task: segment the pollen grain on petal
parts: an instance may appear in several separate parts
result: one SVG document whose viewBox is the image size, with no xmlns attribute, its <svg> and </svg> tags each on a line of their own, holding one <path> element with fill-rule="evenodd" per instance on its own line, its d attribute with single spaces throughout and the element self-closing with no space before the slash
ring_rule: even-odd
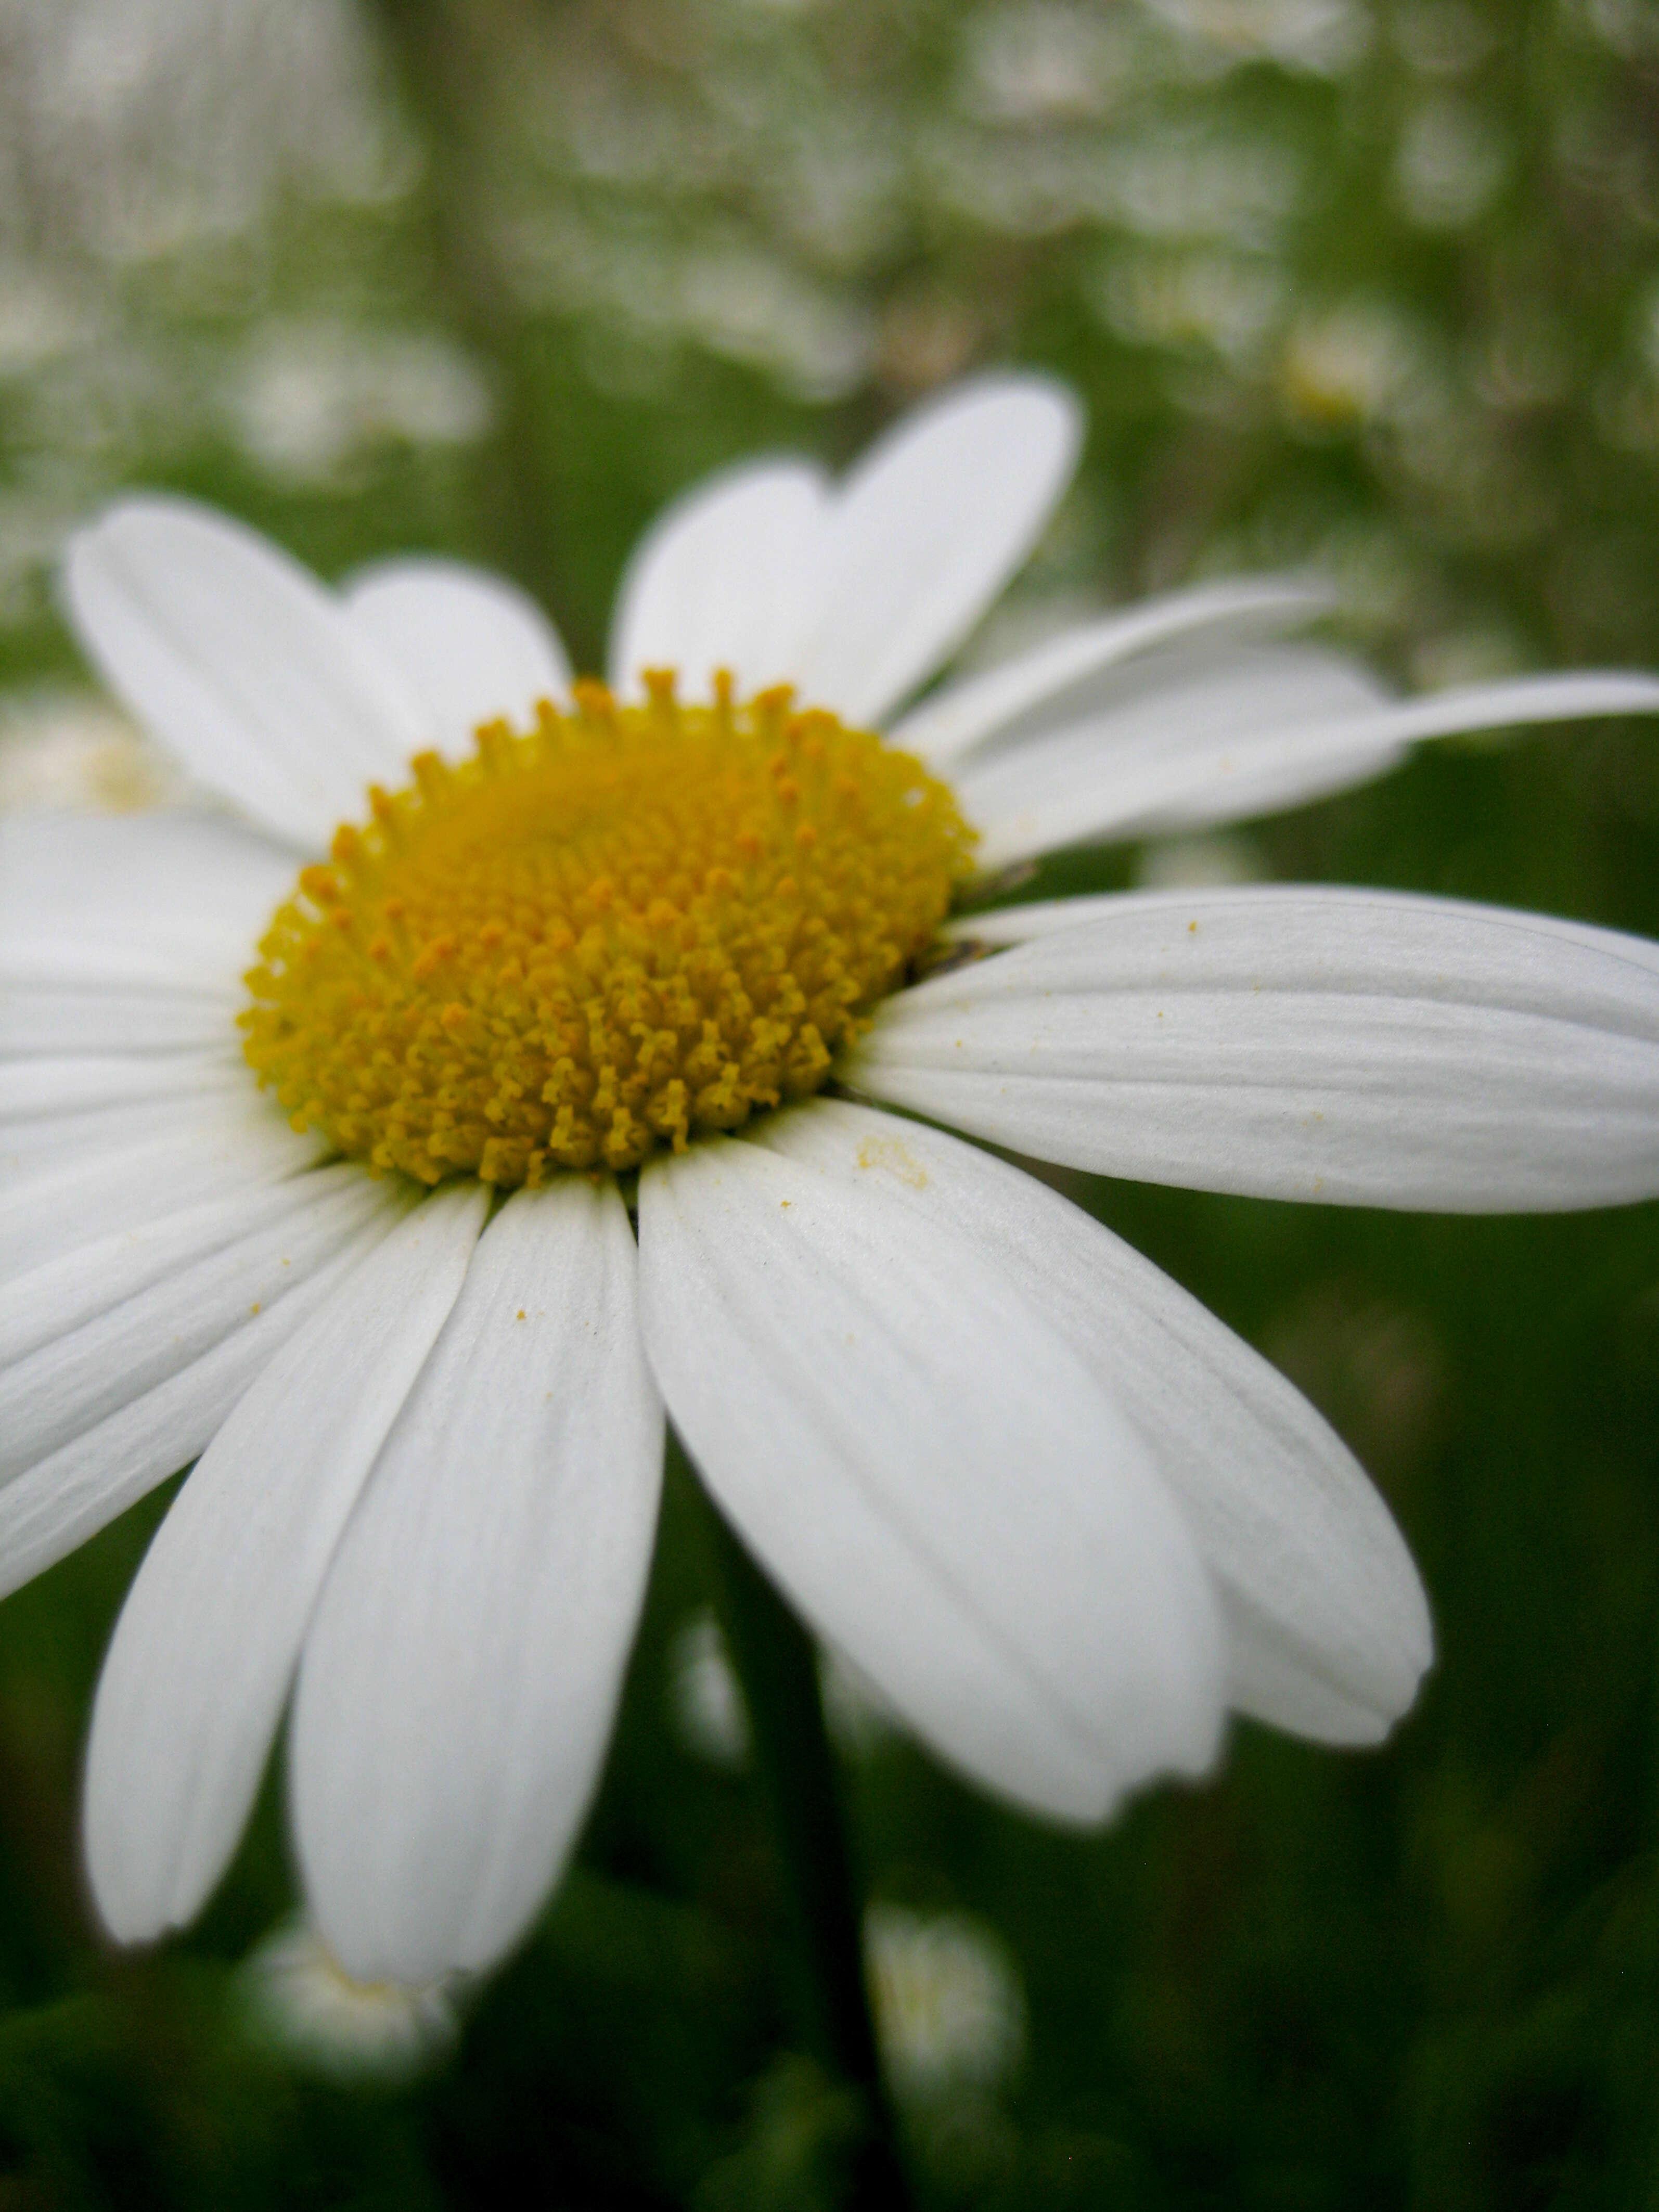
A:
<svg viewBox="0 0 1659 2212">
<path fill-rule="evenodd" d="M 973 840 L 949 791 L 911 757 L 775 688 L 740 704 L 725 686 L 708 707 L 681 705 L 670 671 L 650 672 L 645 703 L 623 706 L 601 684 L 579 684 L 570 714 L 544 705 L 527 732 L 493 723 L 459 765 L 422 754 L 404 790 L 371 793 L 369 821 L 336 833 L 329 862 L 306 868 L 262 941 L 241 1021 L 246 1059 L 298 1128 L 319 1127 L 344 1154 L 431 1182 L 466 1171 L 497 1185 L 538 1184 L 559 1170 L 622 1170 L 819 1088 L 834 1058 L 933 937 L 967 867 Z"/>
</svg>

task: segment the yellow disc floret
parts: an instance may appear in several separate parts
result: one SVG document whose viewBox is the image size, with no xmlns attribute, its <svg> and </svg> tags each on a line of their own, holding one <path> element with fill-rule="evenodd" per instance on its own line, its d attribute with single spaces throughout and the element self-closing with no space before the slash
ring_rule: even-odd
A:
<svg viewBox="0 0 1659 2212">
<path fill-rule="evenodd" d="M 300 1128 L 318 1127 L 344 1154 L 431 1182 L 463 1171 L 504 1186 L 542 1182 L 556 1169 L 623 1168 L 819 1087 L 836 1054 L 934 933 L 973 842 L 948 791 L 911 757 L 820 711 L 795 712 L 787 688 L 737 704 L 723 678 L 708 707 L 678 704 L 671 674 L 653 672 L 645 704 L 619 706 L 600 685 L 580 685 L 572 713 L 544 706 L 527 733 L 498 724 L 479 730 L 474 755 L 456 765 L 421 755 L 406 790 L 371 792 L 371 822 L 336 832 L 330 863 L 307 867 L 262 941 L 242 1021 L 246 1059 Z"/>
</svg>

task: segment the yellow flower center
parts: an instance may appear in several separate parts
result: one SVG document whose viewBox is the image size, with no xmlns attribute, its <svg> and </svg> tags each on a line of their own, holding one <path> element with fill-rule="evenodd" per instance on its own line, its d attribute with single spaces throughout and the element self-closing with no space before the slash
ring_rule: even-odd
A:
<svg viewBox="0 0 1659 2212">
<path fill-rule="evenodd" d="M 823 711 L 793 712 L 787 687 L 738 704 L 723 678 L 710 707 L 679 705 L 672 673 L 653 672 L 646 704 L 620 707 L 600 685 L 580 685 L 572 714 L 542 706 L 532 730 L 482 727 L 472 756 L 456 766 L 422 754 L 406 790 L 371 792 L 372 821 L 336 832 L 330 864 L 307 867 L 262 941 L 241 1021 L 247 1060 L 300 1128 L 319 1127 L 343 1154 L 430 1182 L 465 1171 L 499 1186 L 542 1182 L 555 1169 L 631 1168 L 657 1148 L 738 1127 L 756 1110 L 812 1093 L 877 1000 L 896 986 L 944 915 L 974 841 L 949 792 L 913 758 Z"/>
</svg>

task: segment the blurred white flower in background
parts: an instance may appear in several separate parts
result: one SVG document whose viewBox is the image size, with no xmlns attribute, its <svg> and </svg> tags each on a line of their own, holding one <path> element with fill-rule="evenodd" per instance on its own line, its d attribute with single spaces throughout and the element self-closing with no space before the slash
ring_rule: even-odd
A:
<svg viewBox="0 0 1659 2212">
<path fill-rule="evenodd" d="M 378 63 L 358 10 L 346 0 L 0 0 L 0 246 L 11 228 L 112 263 L 146 259 L 196 240 L 226 236 L 258 220 L 285 192 L 368 203 L 408 188 L 415 173 L 412 147 L 382 94 Z"/>
<path fill-rule="evenodd" d="M 672 1638 L 668 1653 L 670 1705 L 677 1732 L 686 1748 L 714 1766 L 738 1771 L 747 1762 L 750 1747 L 750 1728 L 744 1700 L 721 1631 L 711 1608 L 702 1607 L 688 1616 Z"/>
<path fill-rule="evenodd" d="M 1466 101 L 1441 98 L 1425 102 L 1408 117 L 1397 148 L 1394 180 L 1397 199 L 1408 219 L 1424 230 L 1455 229 L 1471 222 L 1486 211 L 1503 185 L 1509 165 L 1508 148 L 1494 123 Z"/>
<path fill-rule="evenodd" d="M 447 2054 L 459 2033 L 453 1980 L 416 1987 L 389 1982 L 363 1984 L 349 1978 L 303 1912 L 276 1927 L 243 1961 L 236 1978 L 246 2024 L 251 2033 L 295 2064 L 344 2082 L 362 2081 L 392 2084 L 408 2080 Z"/>
<path fill-rule="evenodd" d="M 1132 10 L 1103 12 L 1041 0 L 1038 4 L 981 9 L 969 17 L 962 36 L 961 71 L 955 94 L 963 111 L 980 119 L 997 123 L 1026 124 L 1098 118 L 1118 96 L 1140 82 L 1139 50 Z"/>
<path fill-rule="evenodd" d="M 1183 37 L 1198 52 L 1206 50 L 1223 65 L 1267 60 L 1323 75 L 1340 75 L 1354 66 L 1370 44 L 1370 11 L 1352 0 L 1143 0 L 1148 14 Z"/>
<path fill-rule="evenodd" d="M 861 303 L 840 300 L 774 257 L 752 249 L 700 247 L 685 254 L 678 265 L 677 288 L 683 323 L 712 352 L 772 370 L 787 388 L 818 402 L 842 397 L 864 382 L 875 349 L 873 319 Z"/>
<path fill-rule="evenodd" d="M 25 374 L 93 340 L 100 331 L 102 318 L 82 287 L 78 289 L 64 278 L 15 258 L 0 265 L 0 380 Z"/>
<path fill-rule="evenodd" d="M 746 1702 L 724 1637 L 712 1608 L 702 1607 L 687 1617 L 671 1640 L 668 1655 L 670 1706 L 677 1733 L 686 1749 L 716 1767 L 736 1771 L 747 1763 L 752 1741 Z M 832 1741 L 845 1756 L 861 1759 L 872 1755 L 903 1725 L 866 1675 L 828 1646 L 819 1646 L 817 1674 L 825 1720 Z"/>
<path fill-rule="evenodd" d="M 1148 840 L 1143 846 L 1135 872 L 1136 887 L 1151 890 L 1206 888 L 1267 881 L 1272 873 L 1260 843 L 1243 830 L 1218 830 L 1197 835 Z"/>
<path fill-rule="evenodd" d="M 964 2088 L 983 2090 L 1001 2087 L 1014 2075 L 1024 2052 L 1026 2021 L 1023 1985 L 1012 1959 L 1000 1938 L 984 1922 L 963 1913 L 927 1914 L 890 1903 L 876 1903 L 866 1911 L 864 1942 L 883 2064 L 896 2094 L 906 2101 L 927 2102 Z"/>
<path fill-rule="evenodd" d="M 491 426 L 492 409 L 489 385 L 480 367 L 463 348 L 441 333 L 313 320 L 265 327 L 252 340 L 226 398 L 238 442 L 260 469 L 275 477 L 321 488 L 343 479 L 358 461 L 390 441 L 429 445 L 466 445 L 483 437 Z"/>
<path fill-rule="evenodd" d="M 1178 351 L 1195 346 L 1208 349 L 1241 368 L 1256 362 L 1273 340 L 1286 308 L 1290 294 L 1282 271 L 1273 264 L 1239 255 L 1212 252 L 1115 251 L 1104 262 L 1095 303 L 1107 327 L 1131 343 L 1151 343 Z"/>
<path fill-rule="evenodd" d="M 61 686 L 43 685 L 0 693 L 0 810 L 28 806 L 82 807 L 116 812 L 181 801 L 190 788 L 174 764 L 132 720 L 100 694 Z"/>
<path fill-rule="evenodd" d="M 1304 312 L 1285 343 L 1281 366 L 1282 391 L 1293 415 L 1318 428 L 1344 429 L 1403 416 L 1416 418 L 1437 411 L 1443 401 L 1429 341 L 1417 319 L 1383 298 L 1356 297 L 1326 313 Z"/>
</svg>

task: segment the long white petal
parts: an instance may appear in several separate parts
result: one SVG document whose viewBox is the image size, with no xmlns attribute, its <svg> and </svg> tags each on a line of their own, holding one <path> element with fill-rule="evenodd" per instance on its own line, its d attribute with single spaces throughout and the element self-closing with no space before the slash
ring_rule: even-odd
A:
<svg viewBox="0 0 1659 2212">
<path fill-rule="evenodd" d="M 1082 441 L 1081 411 L 1066 389 L 1038 376 L 993 375 L 963 385 L 906 416 L 861 459 L 836 494 L 826 540 L 824 594 L 818 619 L 805 644 L 798 677 L 805 698 L 866 726 L 878 722 L 954 652 L 1028 556 L 1070 479 Z"/>
<path fill-rule="evenodd" d="M 1230 1702 L 1250 1715 L 1328 1741 L 1373 1742 L 1408 1708 L 1432 1653 L 1431 1627 L 1418 1574 L 1385 1506 L 1343 1443 L 1285 1379 L 1164 1274 L 1085 1213 L 1033 1177 L 945 1133 L 839 1101 L 820 1099 L 758 1125 L 758 1142 L 828 1171 L 867 1178 L 923 1222 L 949 1221 L 1054 1326 L 1151 1445 L 1220 1595 L 1228 1630 Z"/>
<path fill-rule="evenodd" d="M 1352 658 L 1324 647 L 1297 644 L 1228 646 L 1206 641 L 1167 646 L 1103 672 L 1056 725 L 985 749 L 964 764 L 954 781 L 963 807 L 981 834 L 981 864 L 993 869 L 1028 853 L 1106 834 L 1231 771 L 1259 781 L 1262 759 L 1307 764 L 1303 733 L 1370 716 L 1388 701 L 1372 673 Z"/>
<path fill-rule="evenodd" d="M 114 1156 L 158 1136 L 194 1126 L 198 1105 L 209 1113 L 234 1096 L 246 1097 L 247 1079 L 245 1070 L 228 1069 L 228 1080 L 204 1082 L 200 1090 L 75 1107 L 58 1114 L 23 1114 L 0 1120 L 0 1173 L 9 1188 L 21 1187 L 88 1161 Z M 73 1061 L 24 1060 L 0 1063 L 0 1090 L 6 1076 L 75 1066 Z M 179 1065 L 168 1056 L 155 1055 L 157 1067 Z M 90 1058 L 88 1066 L 101 1065 Z"/>
<path fill-rule="evenodd" d="M 325 1148 L 315 1136 L 298 1137 L 273 1109 L 254 1097 L 228 1099 L 218 1114 L 199 1109 L 178 1128 L 101 1158 L 80 1155 L 48 1175 L 8 1178 L 0 1183 L 0 1280 L 110 1235 L 151 1222 L 205 1200 L 230 1197 L 236 1191 L 286 1180 L 319 1164 Z"/>
<path fill-rule="evenodd" d="M 80 639 L 113 689 L 191 774 L 266 829 L 307 850 L 325 847 L 337 823 L 362 817 L 369 781 L 401 781 L 410 754 L 433 741 L 434 727 L 398 677 L 327 591 L 283 553 L 239 524 L 184 500 L 149 496 L 121 501 L 70 542 L 64 576 L 66 600 Z"/>
<path fill-rule="evenodd" d="M 483 1237 L 460 1297 L 383 1450 L 334 1560 L 307 1638 L 294 1707 L 290 1765 L 295 1832 L 309 1905 L 336 1956 L 356 1980 L 416 1984 L 491 1965 L 512 1947 L 553 1884 L 588 1806 L 608 1742 L 646 1581 L 660 1484 L 663 1412 L 640 1346 L 635 1242 L 617 1189 L 574 1178 L 510 1200 Z"/>
<path fill-rule="evenodd" d="M 318 1591 L 347 1518 L 379 1450 L 459 1293 L 488 1203 L 482 1187 L 471 1182 L 434 1194 L 412 1212 L 266 1365 L 218 1431 L 163 1521 L 125 1602 L 98 1686 L 88 1751 L 84 1820 L 88 1872 L 100 1913 L 118 1939 L 142 1941 L 192 1917 L 231 1856 L 252 1800 Z"/>
<path fill-rule="evenodd" d="M 204 1053 L 235 1033 L 236 994 L 231 988 L 218 994 L 198 989 L 135 988 L 121 984 L 56 987 L 49 984 L 9 985 L 0 981 L 0 1059 L 89 1053 L 94 1054 Z"/>
<path fill-rule="evenodd" d="M 247 1069 L 234 1047 L 223 1043 L 214 1054 L 169 1055 L 43 1055 L 0 1063 L 0 1130 L 42 1120 L 58 1121 L 82 1115 L 163 1104 L 173 1110 L 194 1098 L 246 1089 Z"/>
<path fill-rule="evenodd" d="M 1137 1437 L 1062 1341 L 974 1244 L 937 1219 L 926 1229 L 873 1178 L 826 1174 L 747 1142 L 726 1140 L 646 1167 L 640 1182 L 642 1310 L 647 1352 L 674 1421 L 716 1499 L 811 1624 L 874 1680 L 918 1733 L 945 1759 L 1009 1797 L 1064 1818 L 1101 1819 L 1123 1791 L 1162 1771 L 1201 1772 L 1216 1753 L 1221 1712 L 1222 1654 L 1213 1596 L 1180 1516 Z"/>
<path fill-rule="evenodd" d="M 1377 704 L 1356 664 L 1304 648 L 1266 653 L 1179 678 L 1164 692 L 972 762 L 957 781 L 963 809 L 982 834 L 976 857 L 988 869 L 1069 842 L 1215 826 L 1308 802 L 1380 775 L 1418 741 L 1486 729 L 1659 711 L 1659 679 L 1637 674 L 1587 672 L 1520 679 Z M 1334 678 L 1346 667 L 1348 686 L 1307 681 L 1322 669 Z"/>
<path fill-rule="evenodd" d="M 1121 898 L 1111 915 L 945 975 L 887 1003 L 843 1072 L 857 1088 L 1014 1149 L 1099 1172 L 1265 1196 L 1462 1212 L 1565 1209 L 1659 1195 L 1659 963 L 1643 941 L 1534 916 L 1394 894 L 1257 887 Z"/>
<path fill-rule="evenodd" d="M 198 1095 L 107 1105 L 66 1115 L 58 1121 L 42 1115 L 0 1121 L 0 1218 L 10 1227 L 14 1207 L 30 1207 L 54 1190 L 64 1191 L 130 1162 L 141 1163 L 164 1150 L 185 1158 L 198 1143 L 211 1152 L 250 1114 L 264 1119 L 270 1112 L 250 1101 L 246 1078 L 234 1085 L 207 1087 Z M 24 1061 L 0 1065 L 0 1073 L 36 1068 L 44 1063 Z M 325 1155 L 315 1147 L 309 1156 L 314 1162 Z M 34 1264 L 26 1255 L 17 1265 Z"/>
<path fill-rule="evenodd" d="M 669 665 L 680 672 L 686 697 L 706 697 L 713 671 L 730 667 L 743 695 L 796 676 L 804 630 L 819 611 L 829 503 L 823 472 L 805 462 L 770 461 L 748 465 L 715 477 L 668 508 L 639 544 L 624 575 L 614 617 L 609 659 L 610 680 L 620 695 L 637 692 L 641 668 Z"/>
<path fill-rule="evenodd" d="M 1087 925 L 1113 921 L 1129 902 L 1149 916 L 1161 911 L 1183 927 L 1194 915 L 1194 901 L 1211 896 L 1204 886 L 1187 886 L 1166 890 L 1097 894 L 987 908 L 960 915 L 945 925 L 942 934 L 968 945 L 988 947 L 1011 946 L 1069 933 Z M 1510 912 L 1472 901 L 1431 899 L 1418 894 L 1398 894 L 1354 885 L 1320 885 L 1316 887 L 1268 886 L 1245 889 L 1246 898 L 1281 895 L 1368 907 L 1378 899 L 1401 898 L 1413 908 L 1431 904 L 1446 915 L 1463 915 L 1475 927 Z M 1516 912 L 1513 917 L 1555 936 L 1604 949 L 1611 936 L 1623 957 L 1659 966 L 1659 941 L 1615 933 L 1589 924 L 1539 914 Z"/>
<path fill-rule="evenodd" d="M 90 943 L 82 936 L 35 932 L 0 939 L 0 992 L 9 1000 L 38 991 L 49 995 L 89 992 L 95 994 L 152 996 L 173 1001 L 203 997 L 216 1010 L 236 1004 L 236 976 L 252 957 L 252 944 L 238 948 L 234 962 L 176 958 L 136 937 Z"/>
<path fill-rule="evenodd" d="M 1234 642 L 1304 625 L 1328 609 L 1332 594 L 1315 581 L 1291 577 L 1261 577 L 1194 586 L 1152 599 L 1088 624 L 1073 628 L 1007 662 L 946 684 L 902 717 L 889 732 L 892 743 L 919 756 L 936 770 L 949 769 L 1025 717 L 1060 710 L 1073 688 L 1109 666 L 1188 635 Z"/>
<path fill-rule="evenodd" d="M 0 975 L 22 981 L 48 948 L 56 964 L 40 971 L 40 980 L 99 981 L 136 979 L 180 988 L 234 988 L 274 909 L 294 887 L 293 852 L 228 818 L 180 810 L 115 817 L 42 811 L 20 812 L 0 820 Z"/>
<path fill-rule="evenodd" d="M 538 702 L 567 696 L 572 675 L 564 649 L 551 623 L 530 597 L 501 578 L 457 562 L 429 557 L 392 560 L 356 573 L 344 582 L 343 596 L 348 614 L 401 673 L 422 703 L 439 732 L 438 749 L 452 760 L 467 756 L 477 726 L 504 716 L 521 729 L 532 722 Z"/>
<path fill-rule="evenodd" d="M 292 1267 L 270 1286 L 272 1296 L 252 1313 L 244 1304 L 231 1331 L 200 1355 L 58 1446 L 0 1488 L 0 1595 L 6 1595 L 68 1554 L 140 1498 L 198 1457 L 270 1358 L 397 1223 L 401 1209 L 382 1205 L 313 1271 L 291 1281 Z"/>
<path fill-rule="evenodd" d="M 167 1218 L 111 1235 L 59 1258 L 38 1263 L 0 1285 L 0 1370 L 167 1281 L 188 1265 L 236 1244 L 267 1227 L 277 1229 L 317 1194 L 352 1186 L 361 1171 L 337 1165 L 317 1172 L 296 1191 L 281 1187 L 253 1188 L 198 1200 Z"/>
<path fill-rule="evenodd" d="M 3 1483 L 205 1353 L 297 1279 L 322 1265 L 368 1222 L 401 1202 L 396 1188 L 374 1182 L 353 1166 L 314 1170 L 272 1189 L 246 1191 L 82 1248 L 5 1286 L 5 1364 L 0 1370 L 0 1483 Z"/>
</svg>

